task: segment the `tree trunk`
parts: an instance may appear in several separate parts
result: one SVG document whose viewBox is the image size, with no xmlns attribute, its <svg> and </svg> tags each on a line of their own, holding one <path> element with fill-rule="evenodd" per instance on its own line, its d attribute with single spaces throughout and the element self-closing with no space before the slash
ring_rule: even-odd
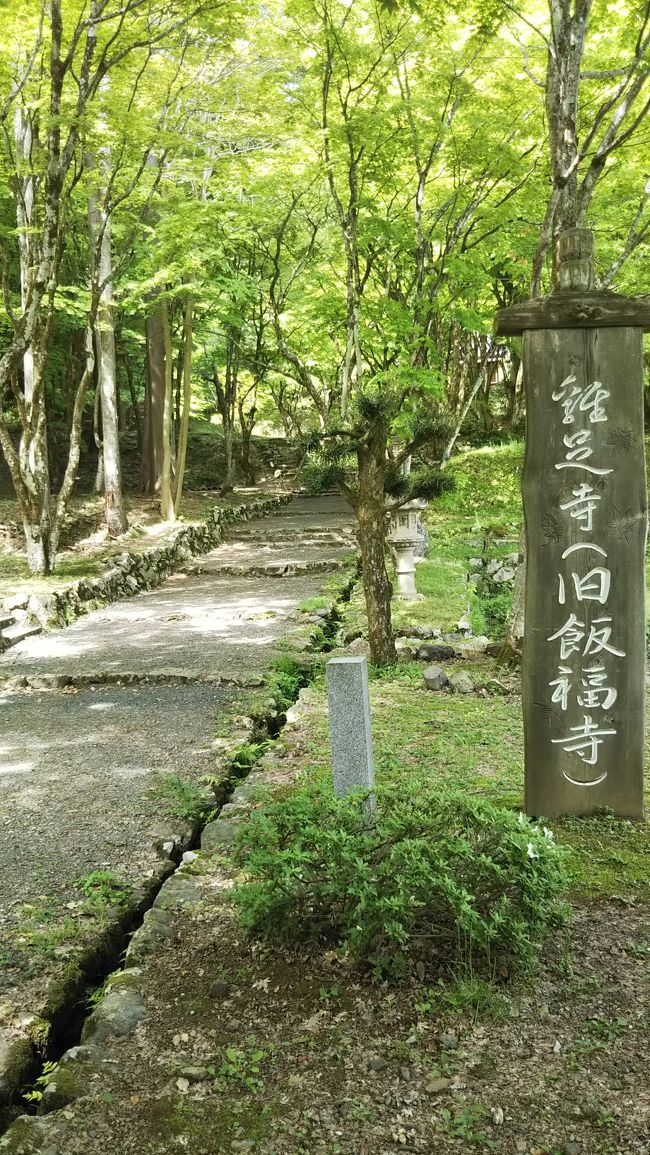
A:
<svg viewBox="0 0 650 1155">
<path fill-rule="evenodd" d="M 174 510 L 177 515 L 182 499 L 182 495 L 189 427 L 191 395 L 191 376 L 193 329 L 193 303 L 192 298 L 188 297 L 185 308 L 183 331 L 183 392 L 181 416 L 178 441 L 178 452 L 174 494 Z"/>
<path fill-rule="evenodd" d="M 141 419 L 135 386 L 128 353 L 123 356 L 123 363 L 126 376 L 131 404 L 132 417 L 136 435 L 136 442 L 141 461 L 142 460 L 143 444 L 143 436 Z"/>
<path fill-rule="evenodd" d="M 506 633 L 499 657 L 502 662 L 509 665 L 516 665 L 520 663 L 522 655 L 524 632 L 526 573 L 525 527 L 521 529 L 519 561 L 516 569 L 513 587 L 513 597 L 506 625 Z"/>
<path fill-rule="evenodd" d="M 391 622 L 391 603 L 392 589 L 386 569 L 386 533 L 385 494 L 384 488 L 386 464 L 387 432 L 383 429 L 378 433 L 372 433 L 366 442 L 357 450 L 358 468 L 358 496 L 357 500 L 358 538 L 362 563 L 364 591 L 368 624 L 368 638 L 371 662 L 379 667 L 396 664 L 397 658 Z"/>
<path fill-rule="evenodd" d="M 94 490 L 97 495 L 102 495 L 104 491 L 103 447 L 102 443 L 100 426 L 101 420 L 101 396 L 98 383 L 96 383 L 93 408 L 93 433 L 94 441 L 98 456 Z"/>
<path fill-rule="evenodd" d="M 44 538 L 43 530 L 41 525 L 24 522 L 23 528 L 25 533 L 27 562 L 30 575 L 35 576 L 45 576 L 52 572 L 53 567 L 48 550 L 48 540 Z"/>
<path fill-rule="evenodd" d="M 14 138 L 17 173 L 18 193 L 16 200 L 16 210 L 20 267 L 21 309 L 25 310 L 26 306 L 32 256 L 31 233 L 33 219 L 34 197 L 34 180 L 29 170 L 23 177 L 22 170 L 30 167 L 32 147 L 32 129 L 30 119 L 26 110 L 19 104 L 14 113 Z M 33 395 L 34 379 L 34 365 L 32 348 L 28 347 L 23 354 L 23 374 L 25 399 L 29 401 Z"/>
<path fill-rule="evenodd" d="M 168 306 L 164 301 L 162 311 L 162 324 L 164 348 L 164 386 L 162 436 L 163 457 L 160 484 L 161 514 L 165 521 L 175 521 L 174 504 L 172 498 L 172 448 L 171 443 L 173 396 L 173 354 Z"/>
<path fill-rule="evenodd" d="M 155 310 L 146 319 L 145 326 L 147 349 L 147 371 L 145 403 L 142 469 L 142 489 L 147 494 L 159 493 L 160 489 L 163 461 L 163 424 L 165 389 L 165 355 L 162 306 L 159 302 Z"/>
<path fill-rule="evenodd" d="M 238 381 L 238 359 L 237 344 L 241 335 L 235 331 L 228 332 L 225 375 L 223 385 L 215 365 L 213 376 L 214 380 L 218 410 L 222 420 L 224 439 L 225 469 L 225 475 L 221 490 L 223 494 L 232 492 L 234 485 L 233 437 Z"/>
<path fill-rule="evenodd" d="M 104 284 L 99 309 L 98 344 L 98 381 L 101 393 L 102 432 L 106 526 L 109 537 L 116 537 L 125 532 L 128 525 L 123 501 L 121 460 L 119 434 L 118 387 L 112 292 L 111 271 L 111 244 L 109 226 L 107 221 L 102 241 L 100 277 Z"/>
<path fill-rule="evenodd" d="M 256 386 L 252 393 L 254 398 L 250 408 L 246 411 L 244 407 L 244 399 L 238 397 L 238 408 L 241 437 L 241 465 L 243 477 L 246 484 L 252 486 L 256 484 L 255 472 L 252 465 L 250 456 L 252 435 L 257 411 L 255 398 Z"/>
<path fill-rule="evenodd" d="M 464 404 L 459 418 L 453 431 L 452 435 L 443 452 L 441 462 L 441 468 L 444 468 L 452 453 L 466 417 L 484 379 L 486 374 L 486 369 L 484 365 L 477 376 L 471 391 Z"/>
<path fill-rule="evenodd" d="M 110 217 L 101 211 L 95 197 L 91 196 L 89 200 L 89 218 L 91 234 L 98 262 L 98 281 L 101 288 L 96 327 L 97 381 L 101 404 L 103 481 L 105 500 L 105 519 L 108 537 L 117 537 L 126 531 L 128 525 L 123 503 L 119 430 L 118 383 L 114 322 Z"/>
<path fill-rule="evenodd" d="M 225 494 L 233 491 L 234 487 L 233 448 L 233 424 L 230 418 L 223 425 L 224 439 L 225 471 L 225 475 L 223 483 L 221 487 L 221 492 Z"/>
</svg>

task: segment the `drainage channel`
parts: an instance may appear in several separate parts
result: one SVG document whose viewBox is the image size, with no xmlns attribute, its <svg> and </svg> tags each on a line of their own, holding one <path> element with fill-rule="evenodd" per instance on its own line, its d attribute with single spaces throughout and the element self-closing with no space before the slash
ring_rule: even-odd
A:
<svg viewBox="0 0 650 1155">
<path fill-rule="evenodd" d="M 194 824 L 186 839 L 175 847 L 148 886 L 142 888 L 136 902 L 121 911 L 91 946 L 75 960 L 74 972 L 53 984 L 42 1016 L 47 1026 L 47 1040 L 42 1047 L 35 1047 L 31 1068 L 25 1071 L 23 1085 L 13 1102 L 0 1109 L 0 1137 L 6 1132 L 19 1115 L 34 1115 L 38 1113 L 38 1100 L 34 1095 L 44 1074 L 59 1061 L 65 1052 L 80 1042 L 82 1030 L 89 1012 L 89 997 L 94 990 L 101 988 L 108 977 L 123 966 L 123 957 L 131 937 L 143 924 L 145 916 L 152 907 L 161 888 L 180 866 L 185 852 L 199 848 L 203 827 L 217 816 L 236 788 L 247 776 L 270 743 L 278 739 L 287 721 L 286 711 L 315 676 L 317 665 L 296 662 L 297 676 L 290 691 L 284 692 L 280 709 L 250 716 L 248 720 L 251 728 L 245 749 L 235 750 L 230 756 L 227 773 L 215 789 L 215 806 L 209 818 Z M 326 614 L 316 624 L 306 654 L 326 653 L 335 648 L 342 618 L 338 607 L 349 601 L 358 578 L 355 572 L 337 592 Z M 259 752 L 252 758 L 245 756 L 257 748 Z"/>
</svg>

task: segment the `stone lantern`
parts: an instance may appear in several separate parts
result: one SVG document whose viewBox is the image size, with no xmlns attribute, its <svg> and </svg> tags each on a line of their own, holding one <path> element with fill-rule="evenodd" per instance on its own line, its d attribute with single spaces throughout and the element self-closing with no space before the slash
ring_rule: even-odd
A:
<svg viewBox="0 0 650 1155">
<path fill-rule="evenodd" d="M 408 600 L 416 600 L 418 596 L 415 586 L 415 550 L 419 540 L 420 511 L 426 508 L 426 502 L 418 499 L 413 499 L 390 512 L 390 527 L 387 537 L 395 553 L 398 590 L 398 596 Z"/>
</svg>

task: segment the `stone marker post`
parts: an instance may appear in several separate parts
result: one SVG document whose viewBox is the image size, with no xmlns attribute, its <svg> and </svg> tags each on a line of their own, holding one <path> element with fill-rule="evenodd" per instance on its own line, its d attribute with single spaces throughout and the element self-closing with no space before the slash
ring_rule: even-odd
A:
<svg viewBox="0 0 650 1155">
<path fill-rule="evenodd" d="M 332 659 L 326 664 L 327 676 L 330 732 L 332 745 L 334 790 L 337 796 L 342 797 L 357 789 L 370 790 L 374 787 L 374 769 L 370 715 L 367 662 L 365 657 L 344 657 Z M 374 809 L 374 799 L 370 796 L 366 810 L 369 819 Z"/>
<path fill-rule="evenodd" d="M 527 415 L 526 451 L 522 484 L 526 535 L 527 573 L 522 682 L 525 740 L 525 806 L 529 816 L 590 815 L 603 806 L 633 820 L 642 818 L 643 752 L 645 701 L 645 556 L 647 509 L 643 414 L 642 332 L 650 327 L 650 303 L 593 289 L 593 236 L 589 230 L 575 229 L 562 233 L 558 242 L 556 285 L 549 297 L 507 307 L 498 314 L 497 331 L 500 335 L 522 335 Z"/>
</svg>

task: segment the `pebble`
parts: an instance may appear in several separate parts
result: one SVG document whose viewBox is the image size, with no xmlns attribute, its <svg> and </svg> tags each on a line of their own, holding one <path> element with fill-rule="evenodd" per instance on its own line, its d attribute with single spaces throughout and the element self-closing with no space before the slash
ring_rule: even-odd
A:
<svg viewBox="0 0 650 1155">
<path fill-rule="evenodd" d="M 438 1040 L 442 1048 L 450 1050 L 458 1048 L 458 1035 L 452 1031 L 444 1032 L 438 1036 Z"/>
<path fill-rule="evenodd" d="M 564 1155 L 581 1155 L 583 1148 L 582 1143 L 574 1140 L 571 1140 L 565 1144 L 564 1151 Z"/>
<path fill-rule="evenodd" d="M 379 1071 L 383 1070 L 388 1067 L 388 1062 L 384 1059 L 380 1057 L 373 1057 L 370 1061 L 370 1068 L 375 1071 Z"/>
<path fill-rule="evenodd" d="M 227 997 L 231 990 L 231 986 L 228 982 L 221 980 L 215 980 L 210 986 L 208 991 L 209 997 L 217 999 Z"/>
<path fill-rule="evenodd" d="M 451 1079 L 442 1077 L 430 1080 L 425 1089 L 428 1094 L 437 1094 L 447 1089 L 451 1084 Z"/>
<path fill-rule="evenodd" d="M 211 1076 L 207 1068 L 199 1066 L 188 1066 L 182 1068 L 180 1072 L 181 1077 L 187 1080 L 191 1083 L 196 1083 L 208 1080 Z"/>
</svg>

